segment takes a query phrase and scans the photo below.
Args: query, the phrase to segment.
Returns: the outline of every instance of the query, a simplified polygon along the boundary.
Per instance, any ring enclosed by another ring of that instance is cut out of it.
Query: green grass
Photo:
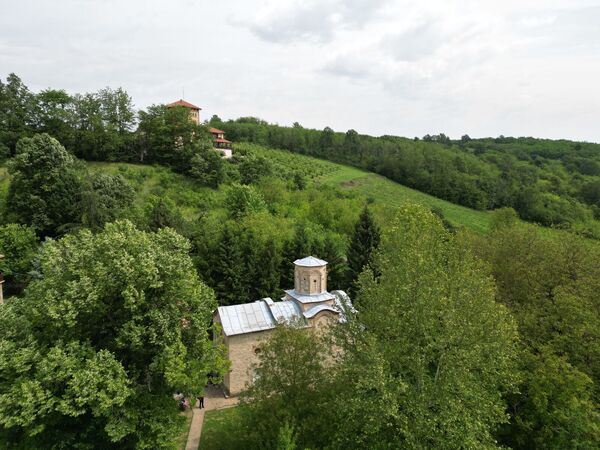
[[[339,187],[347,191],[351,191],[375,201],[378,216],[385,221],[393,215],[393,211],[407,202],[417,203],[440,210],[446,219],[456,226],[463,226],[479,233],[487,233],[490,217],[490,212],[479,211],[458,205],[429,195],[402,185],[376,174],[351,167],[319,159],[282,150],[268,149],[252,144],[236,144],[241,148],[268,157],[273,163],[278,173],[293,168],[314,179],[316,183]]]
[[[478,233],[487,234],[492,213],[472,209],[448,202],[402,185],[374,173],[296,153],[262,147],[255,144],[240,143],[235,145],[235,150],[252,153],[266,157],[271,161],[275,174],[286,180],[291,180],[294,174],[298,172],[318,184],[339,188],[346,192],[361,196],[374,202],[373,210],[383,226],[393,217],[395,210],[407,202],[417,203],[440,211],[446,220],[458,227],[464,227]],[[136,190],[136,198],[134,207],[140,210],[147,206],[151,197],[167,198],[173,201],[182,215],[189,220],[195,220],[200,213],[221,208],[225,188],[215,190],[201,186],[191,178],[175,173],[165,167],[123,163],[83,162],[89,171],[123,175]],[[5,167],[0,167],[0,207],[5,200],[10,178]],[[528,224],[544,234],[555,234],[557,230]]]
[[[387,209],[391,208],[395,209],[407,202],[411,202],[424,205],[431,209],[435,208],[441,211],[444,217],[455,226],[463,226],[479,233],[487,233],[491,213],[471,209],[451,203],[399,184],[379,175],[354,168],[344,166],[340,166],[340,170],[320,177],[319,181],[325,184],[339,186],[343,189],[355,191],[373,200],[382,212],[384,216],[389,217]]]
[[[184,413],[185,421],[183,426],[182,431],[175,444],[175,448],[179,450],[185,450],[186,445],[191,424],[193,416],[192,410],[189,410]]]
[[[239,418],[239,407],[231,407],[226,409],[206,411],[200,440],[199,449],[204,450],[222,450],[228,448],[227,442],[230,442],[237,437],[232,435]]]

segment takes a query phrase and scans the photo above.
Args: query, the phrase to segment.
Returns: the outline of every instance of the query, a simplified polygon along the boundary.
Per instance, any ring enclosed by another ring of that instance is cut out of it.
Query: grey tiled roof
[[[297,292],[293,289],[289,290],[285,290],[286,294],[304,304],[307,303],[316,303],[335,299],[334,295],[328,292],[324,292],[322,293],[309,295],[307,294],[302,294]]]
[[[280,323],[286,321],[292,321],[298,319],[302,313],[298,305],[293,301],[281,301],[277,302],[273,302],[269,305],[273,316],[276,321]]]
[[[328,262],[317,258],[312,256],[310,256],[294,261],[294,264],[299,266],[308,267],[320,267],[328,264]]]
[[[276,327],[279,323],[299,321],[312,318],[321,311],[329,311],[340,314],[339,321],[345,321],[343,313],[347,308],[354,311],[349,298],[345,292],[341,291],[326,292],[322,294],[308,296],[300,294],[295,294],[294,290],[285,291],[300,302],[304,303],[301,298],[305,297],[311,299],[305,303],[320,302],[333,299],[335,305],[316,305],[303,313],[299,305],[293,300],[284,300],[276,302],[269,298],[265,298],[252,303],[227,306],[221,306],[217,310],[225,335],[230,336],[268,330]]]
[[[260,301],[248,303],[238,305],[222,306],[218,308],[218,312],[224,333],[228,336],[255,332],[270,329],[275,327],[275,321],[266,302]]]

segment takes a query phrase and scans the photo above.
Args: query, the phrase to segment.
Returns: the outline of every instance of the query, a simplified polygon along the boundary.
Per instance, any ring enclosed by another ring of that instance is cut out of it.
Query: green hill
[[[250,153],[268,158],[272,163],[276,175],[284,179],[291,178],[297,171],[317,185],[339,188],[344,192],[358,197],[362,197],[373,204],[373,209],[384,225],[396,208],[408,201],[424,205],[442,214],[446,220],[456,227],[463,227],[479,233],[487,234],[491,213],[472,209],[443,200],[402,185],[374,173],[308,156],[247,143],[238,143],[235,148],[242,153]],[[220,209],[225,185],[217,190],[201,186],[190,178],[173,172],[166,167],[124,163],[84,162],[88,170],[123,175],[136,190],[135,207],[142,209],[152,196],[165,197],[173,201],[186,219],[193,220],[202,211]],[[10,178],[5,167],[0,167],[0,200],[4,200]],[[546,232],[552,230],[544,227],[535,227]]]

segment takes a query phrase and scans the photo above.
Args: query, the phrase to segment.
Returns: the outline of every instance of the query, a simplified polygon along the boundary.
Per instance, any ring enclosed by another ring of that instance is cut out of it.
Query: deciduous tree
[[[57,235],[62,229],[79,221],[80,214],[78,207],[80,203],[81,183],[75,170],[75,160],[58,141],[47,134],[38,134],[31,138],[24,138],[17,144],[17,154],[8,166],[12,176],[8,194],[7,203],[8,210],[17,218],[20,223],[33,226],[43,235]]]
[[[0,438],[7,448],[78,448],[153,449],[170,448],[182,425],[177,405],[171,397],[173,392],[196,393],[205,386],[207,373],[218,369],[221,359],[207,336],[215,301],[213,292],[199,280],[189,255],[189,242],[168,228],[154,233],[139,232],[129,221],[110,223],[98,235],[86,230],[45,244],[40,257],[42,278],[31,283],[22,297],[8,302],[0,310]]]

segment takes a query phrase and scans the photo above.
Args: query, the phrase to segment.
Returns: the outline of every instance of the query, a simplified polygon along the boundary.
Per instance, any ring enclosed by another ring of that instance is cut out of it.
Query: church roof
[[[289,290],[285,290],[286,294],[295,299],[301,303],[305,304],[306,303],[315,303],[322,302],[335,299],[334,295],[328,292],[324,292],[317,294],[303,294],[299,293],[293,289]]]
[[[257,302],[227,306],[222,306],[218,308],[218,312],[224,333],[228,336],[248,333],[271,329],[275,327],[275,321],[266,302],[258,301]]]
[[[201,108],[190,103],[182,99],[179,100],[171,103],[166,106],[169,107],[182,106],[184,107],[197,110],[201,110]]]
[[[328,262],[312,256],[310,256],[294,261],[294,264],[299,266],[308,267],[319,267],[324,266],[328,264]]]
[[[328,311],[336,313],[340,312],[335,308],[331,306],[324,304],[320,304],[322,305],[317,305],[304,312],[303,315],[308,319],[312,318],[313,317],[320,312],[324,311]]]
[[[335,305],[316,305],[304,312],[296,302],[292,300],[273,301],[270,297],[251,303],[218,307],[217,313],[226,336],[230,336],[274,329],[279,324],[289,322],[303,322],[308,326],[305,319],[310,319],[322,311],[328,311],[339,314],[339,322],[345,321],[344,313],[346,305],[353,310],[350,300],[346,293],[342,291],[333,291],[333,293],[327,293],[311,296],[304,296],[313,298],[321,296],[326,300],[333,299]]]

